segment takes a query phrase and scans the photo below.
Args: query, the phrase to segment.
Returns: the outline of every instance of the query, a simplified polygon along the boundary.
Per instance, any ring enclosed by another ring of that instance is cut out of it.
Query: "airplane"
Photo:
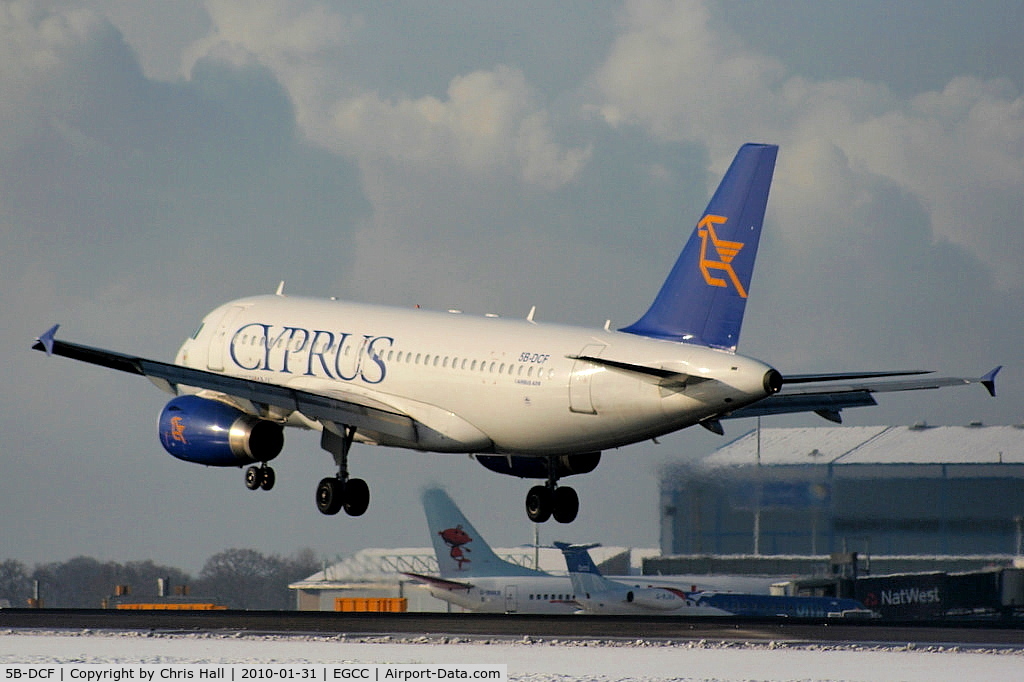
[[[578,610],[572,591],[572,584],[567,576],[558,576],[523,566],[500,558],[445,491],[439,488],[431,488],[422,493],[422,501],[439,569],[439,577],[407,572],[403,574],[425,585],[432,596],[470,611],[484,613],[570,614]]]
[[[802,597],[707,591],[685,591],[677,588],[643,583],[628,584],[602,576],[589,554],[589,550],[598,545],[574,545],[555,541],[555,546],[563,552],[576,597],[582,613],[626,615],[630,614],[667,615],[817,618],[869,618],[876,615],[854,599],[835,597]]]
[[[997,368],[980,378],[924,377],[924,371],[867,372],[783,375],[771,365],[736,352],[778,147],[770,144],[742,145],[649,309],[635,322],[620,329],[589,329],[539,322],[534,309],[522,320],[380,306],[284,295],[283,282],[274,294],[231,300],[210,312],[169,363],[56,339],[57,324],[40,336],[33,349],[143,376],[175,397],[162,409],[158,427],[161,444],[175,458],[208,466],[245,468],[245,483],[249,489],[272,489],[276,475],[268,463],[282,452],[285,426],[321,431],[320,446],[333,457],[336,473],[319,481],[314,497],[321,513],[362,515],[369,505],[370,489],[363,479],[350,477],[349,454],[353,442],[443,453],[466,453],[489,470],[516,477],[543,480],[527,492],[525,506],[530,521],[570,523],[578,516],[579,498],[573,487],[558,485],[562,477],[594,471],[604,451],[648,440],[698,424],[720,435],[724,419],[809,411],[839,423],[842,409],[876,404],[873,393],[981,383],[994,396]]]
[[[561,550],[566,561],[576,601],[582,613],[617,615],[639,614],[662,615],[731,616],[730,612],[712,605],[700,604],[689,597],[686,592],[678,588],[645,584],[641,582],[631,585],[602,576],[589,554],[589,550],[599,545],[575,545],[555,541],[554,546]]]
[[[700,606],[721,609],[735,616],[754,618],[761,617],[772,618],[781,616],[795,618],[875,618],[880,616],[855,599],[839,597],[764,595],[708,591],[691,593],[687,596]]]

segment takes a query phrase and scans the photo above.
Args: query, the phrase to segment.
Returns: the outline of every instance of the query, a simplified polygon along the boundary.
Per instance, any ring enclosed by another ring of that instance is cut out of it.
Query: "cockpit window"
[[[205,323],[200,323],[198,327],[192,335],[191,337],[193,340],[197,339],[200,334],[202,331]]]

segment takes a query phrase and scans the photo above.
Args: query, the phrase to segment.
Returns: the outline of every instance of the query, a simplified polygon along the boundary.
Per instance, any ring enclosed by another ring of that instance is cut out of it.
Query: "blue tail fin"
[[[600,545],[576,545],[557,541],[553,543],[555,547],[561,551],[566,561],[567,567],[569,573],[586,573],[598,576],[602,575],[593,560],[589,554],[589,550]]]
[[[731,350],[736,349],[745,308],[778,148],[774,145],[746,144],[741,147],[649,310],[637,322],[619,331],[667,340],[687,342]]]
[[[445,578],[492,577],[546,575],[541,572],[506,561],[497,556],[444,490],[434,488],[425,491],[422,496],[425,513],[441,576]]]

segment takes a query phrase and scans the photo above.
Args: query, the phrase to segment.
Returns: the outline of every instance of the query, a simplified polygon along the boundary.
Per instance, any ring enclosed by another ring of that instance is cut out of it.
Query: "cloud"
[[[521,72],[507,67],[499,67],[492,71],[480,71],[454,78],[449,86],[447,100],[431,97],[386,101],[372,93],[339,102],[334,110],[335,147],[357,158],[376,160],[384,158],[429,169],[454,166],[467,173],[507,173],[528,184],[553,190],[576,178],[590,155],[586,148],[564,149],[554,141],[546,113],[540,106]]]
[[[795,201],[814,204],[822,210],[854,213],[852,204],[826,207],[817,197],[835,197],[824,181],[844,173],[846,180],[862,183],[846,197],[850,201],[880,185],[872,176],[886,180],[920,204],[927,214],[931,242],[950,242],[965,248],[987,267],[1001,289],[1024,287],[1024,266],[1013,254],[1024,251],[1024,233],[1017,228],[1024,211],[1024,100],[1008,80],[985,81],[967,76],[952,79],[943,91],[926,93],[901,101],[884,86],[855,79],[813,81],[787,72],[776,59],[750,51],[723,27],[713,25],[704,3],[645,1],[629,3],[627,26],[594,79],[600,96],[595,105],[610,125],[635,124],[661,139],[699,141],[711,148],[714,165],[721,171],[739,143],[750,139],[782,143],[778,178],[784,184],[790,172],[807,178],[806,165],[816,163],[814,180]],[[825,141],[843,153],[832,156],[832,163],[848,166],[821,169],[820,159],[803,159],[801,154]]]

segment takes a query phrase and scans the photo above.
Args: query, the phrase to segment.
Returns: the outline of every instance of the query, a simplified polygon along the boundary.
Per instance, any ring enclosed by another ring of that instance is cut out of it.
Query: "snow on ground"
[[[652,682],[671,680],[811,680],[939,682],[945,680],[1024,680],[1024,648],[921,647],[890,645],[816,645],[779,642],[754,643],[709,641],[655,642],[626,642],[611,640],[490,639],[317,636],[261,636],[238,634],[173,634],[138,632],[50,631],[0,630],[0,664],[237,664],[374,663],[507,664],[509,681],[545,682],[642,680]]]

